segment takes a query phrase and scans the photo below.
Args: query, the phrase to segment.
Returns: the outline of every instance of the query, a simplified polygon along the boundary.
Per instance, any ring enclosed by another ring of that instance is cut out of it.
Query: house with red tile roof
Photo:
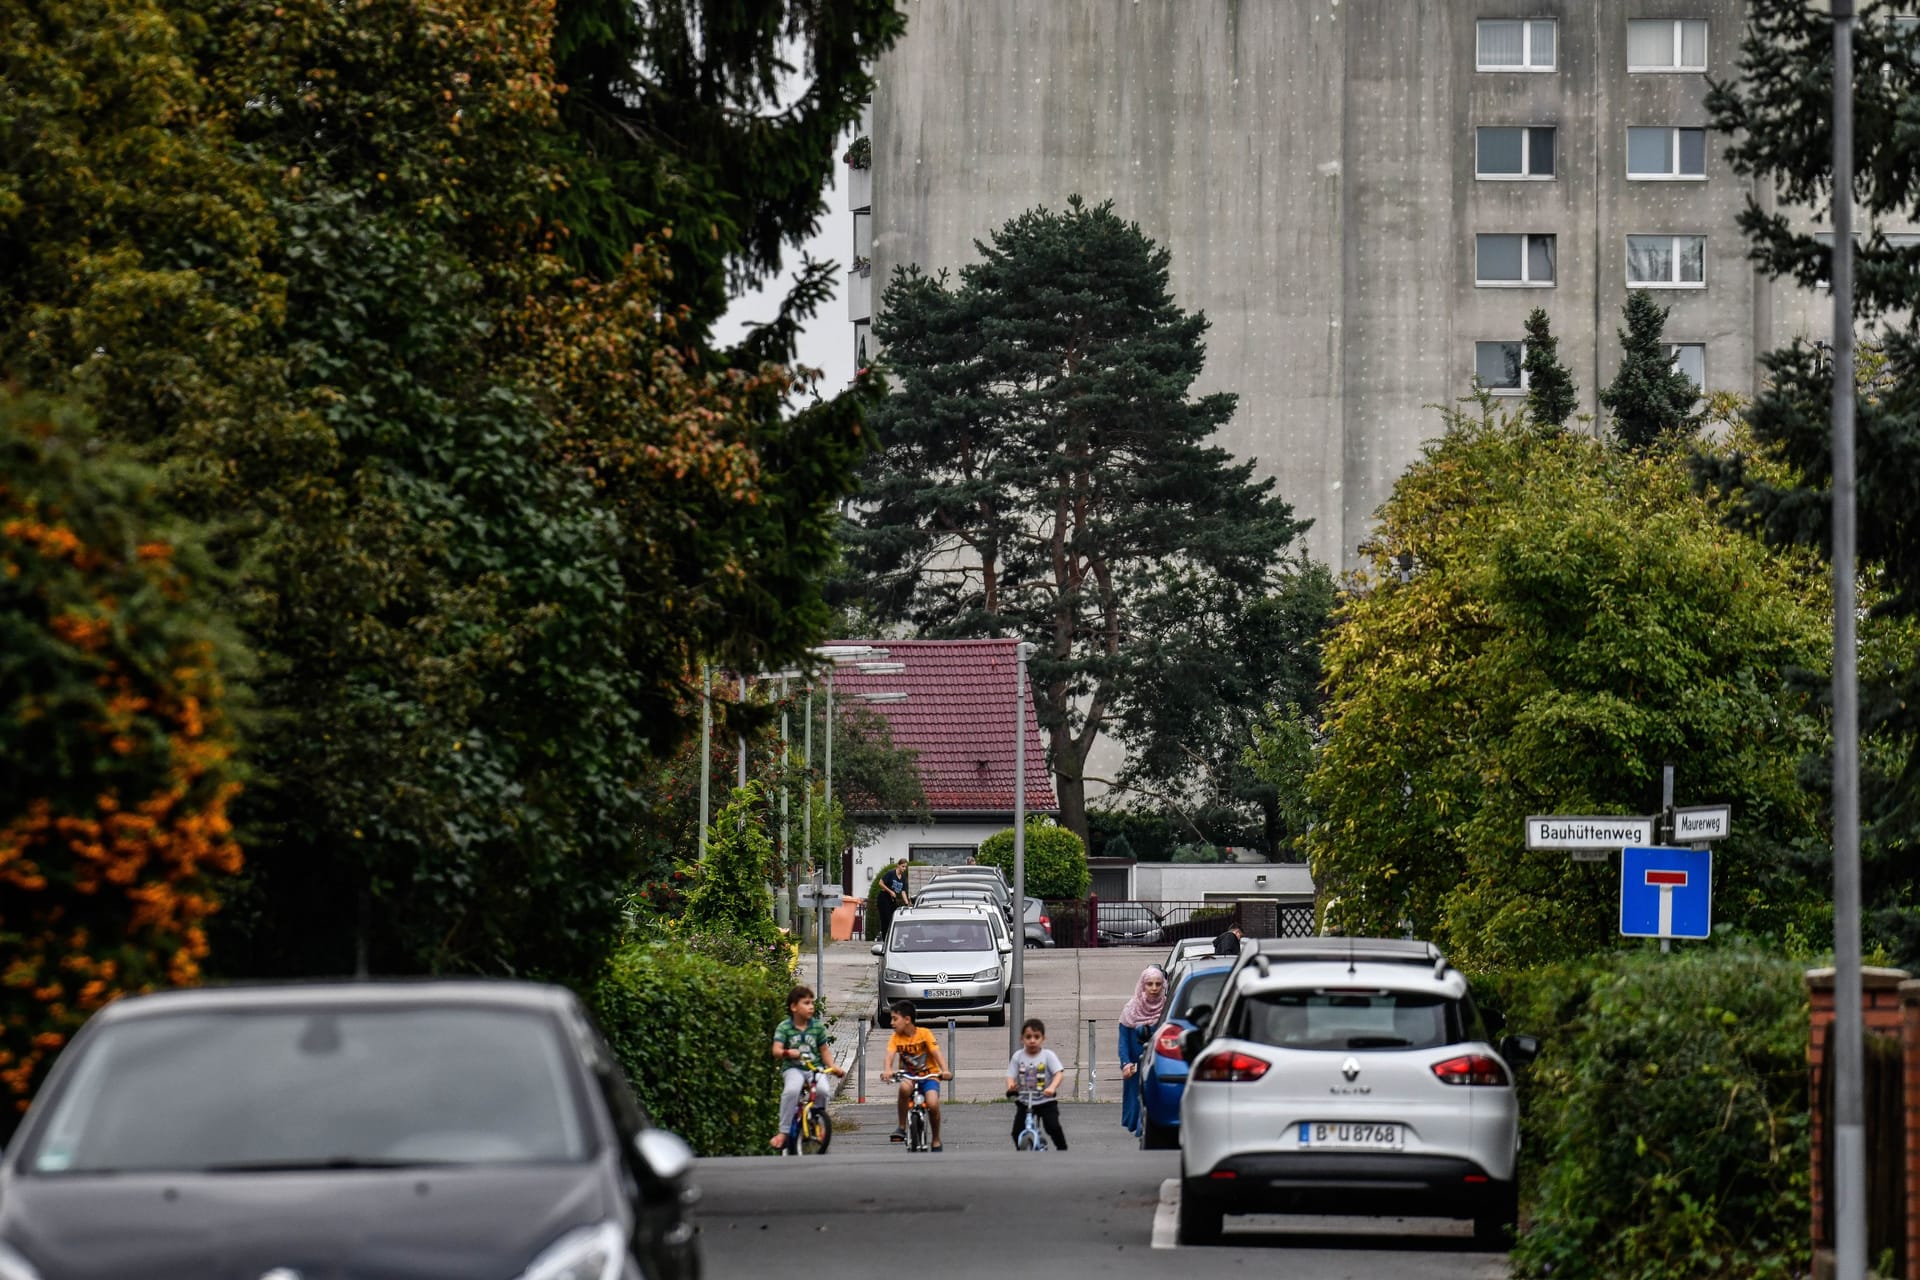
[[[895,745],[914,749],[932,823],[895,826],[854,852],[843,887],[860,897],[885,865],[904,856],[917,863],[965,863],[987,837],[1012,826],[1015,801],[1016,640],[980,640],[864,640],[835,642],[835,646],[873,646],[887,650],[886,663],[904,667],[899,672],[862,672],[856,664],[841,665],[833,675],[834,696],[838,705],[863,703],[862,694],[906,693],[905,699],[867,703],[867,709],[887,719]],[[1028,814],[1057,814],[1058,806],[1031,695],[1018,710],[1025,739],[1025,803]]]

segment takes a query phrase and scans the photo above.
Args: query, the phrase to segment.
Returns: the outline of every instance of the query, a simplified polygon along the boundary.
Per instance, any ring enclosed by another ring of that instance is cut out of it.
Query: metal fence
[[[1313,934],[1313,911],[1310,903],[1249,899],[1233,902],[1210,900],[1049,900],[1045,905],[1056,947],[1134,946],[1164,948],[1181,939],[1197,937],[1212,938],[1237,922],[1249,937],[1307,937]]]

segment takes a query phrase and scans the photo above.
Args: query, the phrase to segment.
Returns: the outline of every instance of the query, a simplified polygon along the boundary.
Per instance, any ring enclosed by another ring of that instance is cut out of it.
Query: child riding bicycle
[[[1044,1126],[1055,1149],[1065,1151],[1067,1144],[1060,1118],[1057,1094],[1064,1077],[1063,1066],[1055,1053],[1045,1047],[1045,1026],[1039,1018],[1028,1018],[1022,1026],[1022,1050],[1011,1057],[1007,1077],[1007,1096],[1018,1098],[1012,1132],[1016,1147],[1026,1122],[1030,1098],[1035,1116]]]
[[[910,1001],[897,1001],[891,1007],[892,1032],[881,1077],[883,1082],[898,1076],[900,1085],[897,1104],[898,1126],[890,1137],[890,1141],[905,1142],[908,1111],[916,1081],[903,1077],[933,1074],[938,1079],[918,1081],[925,1094],[931,1129],[931,1152],[942,1152],[939,1081],[953,1078],[942,1058],[933,1033],[915,1024],[916,1010]]]
[[[769,1143],[776,1151],[784,1148],[797,1113],[802,1093],[812,1073],[803,1064],[811,1061],[823,1065],[830,1074],[844,1075],[844,1070],[836,1066],[824,1026],[815,1020],[816,996],[810,988],[800,984],[792,988],[788,997],[789,1017],[780,1023],[773,1036],[772,1056],[783,1064],[783,1088],[780,1105],[779,1130]]]

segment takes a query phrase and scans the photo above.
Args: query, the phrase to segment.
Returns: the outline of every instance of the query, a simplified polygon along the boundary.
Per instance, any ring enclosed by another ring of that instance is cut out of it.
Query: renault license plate
[[[1300,1122],[1297,1127],[1299,1147],[1324,1150],[1401,1150],[1404,1145],[1404,1132],[1402,1124],[1373,1122]]]
[[[958,998],[963,994],[959,987],[931,987],[923,989],[923,998]]]

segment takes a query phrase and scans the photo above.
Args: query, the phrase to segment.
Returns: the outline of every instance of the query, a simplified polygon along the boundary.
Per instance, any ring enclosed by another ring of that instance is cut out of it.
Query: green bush
[[[692,948],[688,939],[635,941],[617,951],[590,1000],[604,1032],[654,1121],[680,1135],[702,1156],[759,1154],[776,1128],[780,1078],[767,1049],[783,1016],[790,979],[774,967],[755,961],[735,965]]]
[[[1808,1271],[1809,1153],[1807,1098],[1807,1004],[1800,965],[1747,949],[1622,953],[1598,960],[1476,980],[1476,995],[1506,1030],[1540,1035],[1543,1055],[1523,1076],[1523,1231],[1513,1255],[1514,1274],[1569,1280],[1673,1280],[1704,1275],[1785,1280]]]
[[[693,888],[687,892],[684,919],[688,926],[735,935],[763,944],[776,943],[780,935],[773,919],[773,900],[768,882],[777,869],[774,843],[764,827],[763,785],[756,781],[731,791],[729,803],[720,810],[709,828],[705,860],[693,869]]]
[[[1079,899],[1087,894],[1091,881],[1084,845],[1074,833],[1044,818],[1029,818],[1025,846],[1025,890],[1028,896],[1051,900]],[[1013,879],[1014,831],[1010,828],[986,838],[975,857],[978,863],[999,868],[1011,884]]]

